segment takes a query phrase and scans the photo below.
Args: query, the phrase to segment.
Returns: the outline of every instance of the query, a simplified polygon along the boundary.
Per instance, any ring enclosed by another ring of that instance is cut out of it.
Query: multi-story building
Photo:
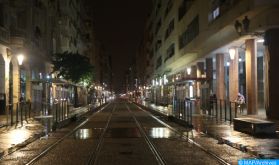
[[[56,99],[62,99],[72,97],[71,93],[73,89],[69,87],[69,83],[63,81],[51,74],[51,56],[55,53],[61,53],[65,51],[72,52],[78,52],[90,58],[93,64],[94,56],[90,51],[95,48],[93,29],[91,22],[86,14],[83,13],[82,6],[85,5],[78,0],[28,0],[24,1],[18,0],[0,0],[0,59],[0,99],[4,99],[6,104],[11,104],[19,102],[21,98],[26,101],[30,100],[34,105],[43,103],[44,102],[48,103]],[[19,54],[24,54],[24,59],[21,66],[17,58]],[[80,103],[85,103],[87,98],[80,98]],[[1,113],[4,113],[4,109],[1,107]],[[80,93],[85,93],[81,89]]]
[[[144,33],[151,33],[152,38],[152,42],[146,41],[142,49],[149,47],[153,48],[150,54],[154,54],[154,57],[145,58],[146,62],[146,69],[153,65],[152,72],[147,69],[146,74],[151,77],[146,81],[152,88],[152,101],[161,104],[172,104],[172,99],[183,100],[186,98],[192,98],[201,99],[201,102],[208,100],[210,94],[216,94],[219,100],[225,100],[233,102],[237,97],[238,93],[242,93],[246,97],[247,114],[253,114],[266,115],[271,118],[279,118],[279,116],[276,110],[279,106],[275,99],[278,95],[275,89],[278,83],[278,79],[275,74],[276,66],[275,62],[277,59],[276,52],[279,49],[275,46],[278,36],[278,28],[279,22],[276,18],[279,14],[278,1],[274,0],[225,0],[221,1],[217,0],[208,1],[198,0],[153,0],[153,9],[146,26],[151,28]]]

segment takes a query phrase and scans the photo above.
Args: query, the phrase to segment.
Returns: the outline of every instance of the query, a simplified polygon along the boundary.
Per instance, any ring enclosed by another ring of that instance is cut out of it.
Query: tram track
[[[90,155],[90,157],[87,163],[89,165],[93,164],[95,165],[98,159],[98,156],[101,150],[102,144],[103,146],[104,138],[105,134],[108,128],[111,121],[112,116],[114,111],[115,111],[115,104],[114,107],[111,112],[108,118],[108,120],[102,133],[99,140],[97,145],[94,151],[94,153],[93,151]]]
[[[107,104],[107,105],[103,107],[88,118],[86,119],[72,130],[65,135],[61,138],[56,141],[50,145],[45,149],[38,154],[29,161],[26,163],[24,164],[29,165],[31,165],[35,163],[41,159],[43,157],[49,152],[55,148],[63,141],[67,138],[72,135],[80,128],[86,124],[89,120],[91,118],[108,107],[109,106],[111,105],[109,104]]]
[[[192,144],[200,149],[209,155],[216,160],[221,164],[224,165],[230,165],[230,163],[226,161],[226,160],[219,156],[215,153],[207,149],[203,146],[200,144],[196,142],[192,139],[188,137],[182,132],[166,123],[150,113],[150,112],[147,111],[135,104],[131,103],[129,103],[135,105],[137,108],[149,114],[151,117],[164,126],[168,128],[175,133],[180,135],[181,137],[182,138],[187,141],[187,142]]]
[[[129,112],[131,113],[134,120],[141,133],[144,138],[144,139],[148,146],[151,151],[156,159],[159,165],[165,165],[167,164],[162,155],[160,152],[153,143],[148,136],[144,130],[144,129],[135,116],[135,115],[130,109],[126,103],[126,106]]]

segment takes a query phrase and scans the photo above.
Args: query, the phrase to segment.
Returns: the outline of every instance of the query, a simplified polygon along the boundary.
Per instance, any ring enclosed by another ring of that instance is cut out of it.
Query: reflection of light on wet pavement
[[[167,106],[157,106],[154,104],[152,104],[150,105],[152,109],[155,109],[167,115],[169,115],[169,110]]]
[[[231,137],[226,137],[225,139],[233,143],[240,142],[241,140],[241,138],[233,136],[229,136]]]
[[[153,138],[169,138],[171,135],[171,131],[167,128],[155,127],[157,128],[151,128],[150,132],[150,136]]]
[[[21,143],[27,139],[28,139],[28,138],[30,135],[27,130],[22,128],[23,129],[20,129],[12,130],[10,134],[7,136],[9,136],[8,138],[8,142],[12,144],[17,144]]]
[[[76,139],[81,139],[82,140],[87,139],[92,137],[92,129],[80,129],[76,131],[74,136],[75,136]]]

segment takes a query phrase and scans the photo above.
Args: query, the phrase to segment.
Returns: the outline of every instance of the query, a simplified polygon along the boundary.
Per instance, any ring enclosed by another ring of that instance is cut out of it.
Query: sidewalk
[[[200,134],[206,134],[216,139],[221,143],[224,143],[240,150],[254,155],[260,158],[279,158],[279,135],[272,136],[262,137],[255,137],[248,134],[242,133],[234,130],[233,125],[228,122],[220,121],[216,121],[216,118],[205,115],[194,114],[193,117],[194,134],[198,136]],[[143,105],[148,108],[159,112],[165,115],[169,114],[170,110],[161,106],[156,106],[153,104],[149,104],[147,103]],[[278,125],[279,123],[275,123]]]
[[[23,125],[20,124],[11,126],[2,126],[1,128],[1,124],[6,125],[5,121],[0,123],[0,160],[2,156],[7,154],[30,143],[43,136],[47,134],[51,128],[50,122],[51,118],[45,118],[41,117],[37,119],[32,118],[27,120],[23,122]],[[74,116],[79,116],[89,111],[88,106],[85,107],[83,107],[75,108],[70,111],[69,110],[69,115],[65,120],[69,119]],[[1,119],[6,116],[0,116],[0,120],[0,121],[4,121]],[[97,106],[98,105],[94,105],[90,108],[96,108]]]

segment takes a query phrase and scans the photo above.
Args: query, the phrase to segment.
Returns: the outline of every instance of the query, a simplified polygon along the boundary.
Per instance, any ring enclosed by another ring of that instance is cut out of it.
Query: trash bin
[[[6,101],[6,97],[5,93],[0,93],[0,115],[4,115],[5,113]]]

